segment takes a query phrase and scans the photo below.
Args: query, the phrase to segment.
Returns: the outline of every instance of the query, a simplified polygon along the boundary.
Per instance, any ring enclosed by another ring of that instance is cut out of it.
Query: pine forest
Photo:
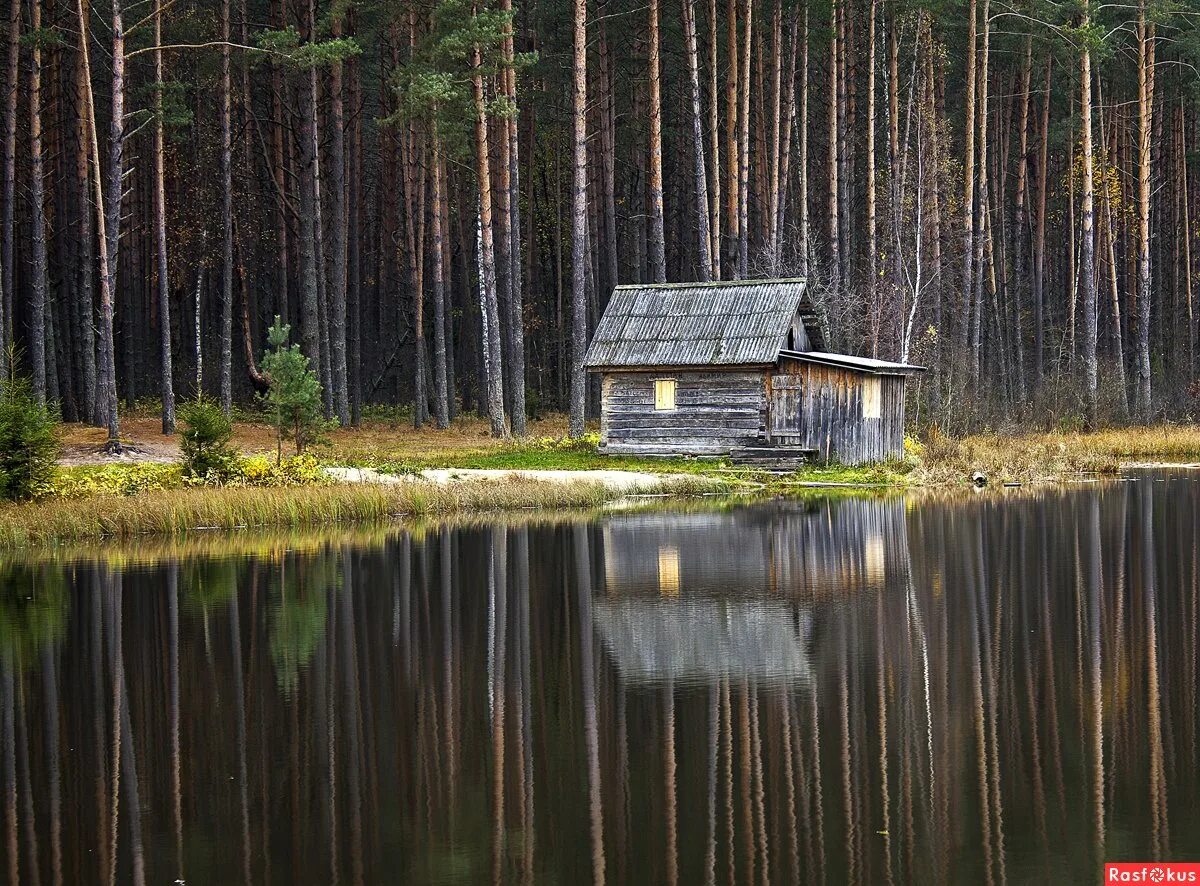
[[[583,350],[612,289],[619,283],[805,277],[836,349],[929,367],[910,391],[910,418],[953,431],[1020,422],[1102,424],[1192,417],[1200,407],[1197,344],[1200,276],[1200,7],[1192,0],[1100,4],[1091,0],[569,0],[9,0],[0,74],[0,320],[5,356],[66,419],[103,426],[117,442],[122,414],[139,401],[161,402],[164,433],[173,429],[175,403],[204,391],[228,409],[251,405],[266,385],[260,362],[276,314],[319,372],[326,415],[351,426],[377,408],[402,409],[416,425],[446,426],[460,412],[486,416],[495,436],[525,434],[527,416],[564,411],[575,435],[596,412],[597,385],[583,370]]]

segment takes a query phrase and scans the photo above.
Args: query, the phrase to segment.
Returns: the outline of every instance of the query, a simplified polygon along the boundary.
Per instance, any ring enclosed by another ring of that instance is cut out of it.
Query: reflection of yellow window
[[[676,380],[672,379],[658,379],[654,381],[655,389],[655,409],[661,411],[676,409]]]
[[[863,412],[863,419],[876,419],[881,417],[881,380],[877,377],[868,377],[863,380],[862,392]]]
[[[659,547],[658,555],[660,595],[665,596],[678,596],[680,584],[679,575],[679,552],[677,548],[672,546]]]

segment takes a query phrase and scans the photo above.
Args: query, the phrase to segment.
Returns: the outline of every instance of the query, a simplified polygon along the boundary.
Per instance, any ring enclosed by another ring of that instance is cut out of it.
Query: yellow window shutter
[[[655,389],[655,409],[659,411],[672,410],[676,409],[676,380],[672,379],[658,379],[654,381]]]

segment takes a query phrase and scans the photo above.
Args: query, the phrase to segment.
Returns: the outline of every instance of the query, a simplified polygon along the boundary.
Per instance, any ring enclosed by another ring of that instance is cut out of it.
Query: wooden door
[[[776,373],[771,378],[770,391],[768,403],[768,435],[773,442],[786,445],[802,445],[804,430],[802,425],[804,389],[803,378],[800,374]]]

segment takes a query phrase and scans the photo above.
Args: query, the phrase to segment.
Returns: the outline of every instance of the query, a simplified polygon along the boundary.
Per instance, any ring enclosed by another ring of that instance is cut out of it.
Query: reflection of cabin
[[[603,578],[592,611],[596,631],[624,683],[643,684],[662,681],[709,683],[721,678],[792,682],[811,678],[813,625],[830,602],[835,610],[906,582],[909,574],[905,511],[902,500],[855,500],[812,506],[789,501],[742,507],[728,513],[616,515],[606,518],[600,526]]]
[[[920,367],[826,352],[826,332],[801,279],[617,286],[598,325],[585,359],[588,369],[602,374],[601,447],[612,453],[762,455],[763,448],[778,456],[813,455],[823,460],[854,464],[903,456],[905,378]]]
[[[750,679],[760,682],[805,680],[810,672],[805,648],[807,617],[794,606],[782,601],[711,600],[665,601],[643,600],[598,600],[593,603],[593,623],[624,684],[669,682],[709,684],[723,678]]]
[[[741,507],[731,512],[701,513],[620,514],[607,517],[601,525],[605,594],[627,598],[639,596],[695,598],[701,596],[813,599],[844,596],[878,589],[908,575],[907,536],[903,500],[895,498],[838,501],[816,505],[783,501]]]

